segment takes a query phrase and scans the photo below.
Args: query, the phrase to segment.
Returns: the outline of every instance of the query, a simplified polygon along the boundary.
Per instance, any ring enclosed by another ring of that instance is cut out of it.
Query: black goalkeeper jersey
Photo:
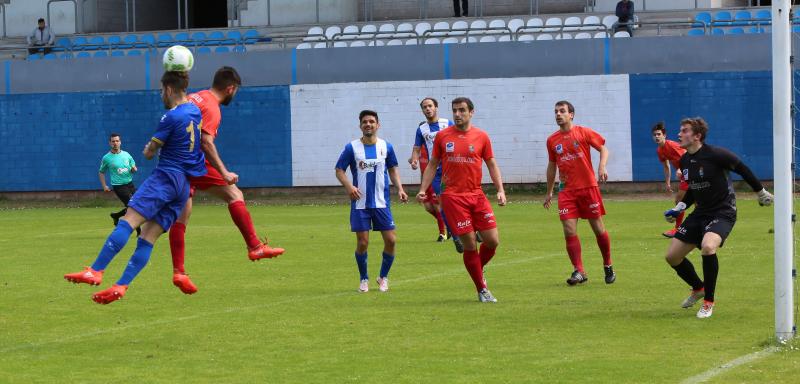
[[[689,189],[683,201],[688,205],[695,203],[696,207],[693,213],[719,215],[736,220],[736,198],[729,172],[740,166],[741,160],[732,152],[724,148],[704,144],[694,155],[687,152],[680,158],[680,165],[684,180],[689,184]]]

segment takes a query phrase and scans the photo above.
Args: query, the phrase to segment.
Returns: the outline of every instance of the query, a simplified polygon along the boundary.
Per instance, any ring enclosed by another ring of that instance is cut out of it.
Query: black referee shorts
[[[136,190],[133,182],[127,184],[121,185],[113,185],[112,189],[116,195],[119,199],[126,206]]]
[[[712,232],[720,236],[723,240],[719,247],[723,246],[726,239],[731,232],[735,224],[735,219],[733,220],[727,217],[704,214],[697,215],[693,213],[688,216],[677,230],[674,237],[686,243],[693,244],[700,248],[704,235],[708,232]]]

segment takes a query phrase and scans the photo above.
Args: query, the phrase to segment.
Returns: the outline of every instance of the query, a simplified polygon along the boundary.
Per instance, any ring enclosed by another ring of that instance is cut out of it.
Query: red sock
[[[478,251],[472,250],[473,251],[464,250],[463,254],[463,258],[464,264],[466,268],[478,291],[486,288],[483,281],[483,275],[480,255],[479,255]]]
[[[684,218],[685,212],[681,212],[677,217],[676,219],[675,228],[677,229],[682,223]]]
[[[169,231],[169,240],[172,259],[173,269],[174,273],[185,273],[184,267],[185,253],[185,234],[186,228],[185,224],[176,221],[171,227]]]
[[[445,234],[446,232],[445,224],[439,211],[437,211],[433,214],[435,218],[436,218],[439,231],[440,234]]]
[[[490,260],[492,259],[495,254],[496,250],[496,248],[490,248],[485,244],[481,244],[479,253],[482,265],[483,266],[487,265]]]
[[[568,236],[565,238],[566,242],[566,246],[567,252],[574,269],[582,273],[585,273],[582,262],[581,249],[581,244],[579,239],[577,235],[573,236]]]
[[[240,201],[235,201],[228,205],[229,212],[235,224],[239,229],[249,249],[257,247],[261,243],[258,239],[253,225],[251,217],[245,205],[244,201],[238,200]]]
[[[596,237],[597,243],[602,255],[603,259],[604,266],[608,266],[612,265],[611,260],[611,253],[610,240],[608,232],[604,232]]]

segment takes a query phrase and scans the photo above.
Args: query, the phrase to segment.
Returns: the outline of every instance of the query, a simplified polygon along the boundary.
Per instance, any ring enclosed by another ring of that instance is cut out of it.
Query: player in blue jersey
[[[96,303],[107,304],[120,299],[124,296],[130,283],[147,264],[155,242],[177,219],[189,196],[190,189],[187,177],[203,176],[206,172],[205,159],[199,144],[201,124],[201,113],[198,107],[188,101],[186,94],[189,79],[187,72],[165,72],[161,80],[161,94],[167,113],[163,115],[156,131],[142,152],[148,160],[158,154],[159,159],[156,168],[135,193],[129,202],[127,211],[105,242],[93,264],[81,272],[63,275],[65,279],[72,282],[99,285],[106,267],[125,245],[134,228],[143,228],[137,246],[121,277],[112,287],[94,294],[92,298]]]
[[[407,202],[408,197],[403,188],[397,167],[398,162],[392,145],[376,136],[380,125],[378,115],[375,111],[365,110],[359,113],[359,120],[362,137],[347,144],[335,165],[336,177],[345,188],[351,200],[351,211],[350,215],[351,231],[356,233],[357,243],[355,256],[360,275],[359,292],[369,291],[367,264],[367,253],[369,238],[369,230],[380,231],[384,242],[383,258],[378,280],[379,290],[385,293],[388,289],[388,274],[395,257],[395,244],[396,240],[395,227],[390,208],[390,180],[398,188],[398,196],[402,202]],[[346,174],[347,167],[351,170],[353,182],[349,180]]]

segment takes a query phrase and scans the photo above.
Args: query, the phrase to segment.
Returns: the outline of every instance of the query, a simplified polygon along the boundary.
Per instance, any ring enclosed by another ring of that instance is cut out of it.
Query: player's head
[[[162,100],[166,109],[170,109],[176,106],[185,97],[189,82],[189,77],[187,72],[175,71],[167,71],[162,75],[161,82],[161,92]]]
[[[574,106],[568,101],[562,100],[555,103],[555,108],[554,108],[556,123],[561,127],[567,126],[571,126],[572,122],[574,118],[575,110]]]
[[[429,122],[433,122],[434,119],[438,118],[438,102],[435,98],[431,97],[426,97],[420,102],[420,106],[423,114]]]
[[[655,143],[659,145],[663,145],[666,140],[666,131],[664,122],[658,122],[651,128],[652,137]]]
[[[700,117],[693,118],[686,118],[681,121],[681,126],[679,134],[680,142],[681,147],[687,148],[693,144],[700,143],[704,143],[708,132],[708,124]]]
[[[119,150],[121,146],[121,138],[119,134],[117,133],[111,133],[109,137],[109,144],[112,150]]]
[[[371,137],[376,135],[377,131],[380,126],[379,119],[377,112],[370,110],[362,110],[359,115],[359,125],[364,137]]]
[[[212,88],[216,91],[221,98],[220,104],[224,105],[228,105],[232,100],[241,85],[241,79],[238,73],[234,68],[228,66],[224,66],[216,71],[212,84]]]
[[[456,125],[460,128],[464,129],[467,127],[469,127],[471,119],[474,114],[474,104],[469,98],[465,97],[458,97],[453,99],[451,103],[452,109],[453,119]]]

